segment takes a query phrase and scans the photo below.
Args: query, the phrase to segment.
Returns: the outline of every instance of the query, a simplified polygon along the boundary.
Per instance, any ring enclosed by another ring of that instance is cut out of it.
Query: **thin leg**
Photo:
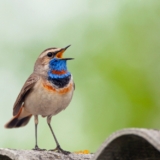
[[[46,149],[41,149],[38,147],[37,138],[37,133],[38,119],[38,115],[36,115],[34,116],[35,126],[35,148],[32,150],[42,151]]]
[[[60,146],[60,144],[59,144],[57,139],[50,124],[51,120],[51,116],[48,116],[47,118],[47,122],[51,131],[57,146],[56,147],[56,148],[51,151],[55,151],[65,154],[66,155],[71,153],[68,151],[63,150]]]

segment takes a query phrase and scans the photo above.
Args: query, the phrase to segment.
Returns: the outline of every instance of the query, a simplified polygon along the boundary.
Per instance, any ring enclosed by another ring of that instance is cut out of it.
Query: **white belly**
[[[24,106],[26,110],[30,112],[31,114],[36,115],[41,115],[45,117],[45,116],[54,115],[58,113],[64,109],[68,106],[72,98],[73,93],[74,89],[73,84],[72,86],[73,82],[72,80],[66,87],[67,87],[70,85],[71,85],[71,89],[68,92],[64,93],[59,93],[58,91],[59,89],[56,91],[49,90],[43,87],[42,81],[39,81],[35,86],[33,89],[33,90],[26,98],[24,102]]]

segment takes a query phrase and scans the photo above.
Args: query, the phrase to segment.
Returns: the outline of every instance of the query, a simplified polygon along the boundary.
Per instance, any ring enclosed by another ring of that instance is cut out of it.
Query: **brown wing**
[[[24,97],[25,99],[26,94],[30,93],[29,92],[37,81],[38,81],[39,77],[38,75],[33,73],[33,74],[30,75],[30,76],[25,83],[18,96],[14,104],[13,109],[13,116],[17,115],[21,107],[23,102],[24,102]]]

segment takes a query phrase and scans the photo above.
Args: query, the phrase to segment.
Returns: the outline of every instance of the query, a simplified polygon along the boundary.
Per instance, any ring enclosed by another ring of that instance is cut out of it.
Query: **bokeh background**
[[[68,108],[56,116],[52,120],[52,125],[59,141],[62,147],[67,150],[74,151],[88,149],[92,152],[95,152],[102,142],[113,132],[122,128],[133,127],[160,128],[160,0],[136,0],[132,1],[124,0],[105,0],[97,1],[83,0],[79,1],[71,0],[63,1],[65,0],[32,0],[24,1],[18,0],[14,1],[6,0],[0,2],[0,107],[0,147],[4,147],[22,149],[30,149],[34,147],[35,141],[34,124],[33,117],[27,126],[22,128],[9,130],[3,128],[4,124],[12,117],[12,107],[19,92],[25,81],[32,72],[34,63],[39,54],[45,49],[49,47],[63,47],[70,44],[72,45],[65,54],[65,57],[74,57],[75,61],[69,62],[68,67],[73,74],[76,85],[75,93],[72,101]],[[42,148],[53,149],[55,144],[45,119],[39,117],[38,136],[39,146]]]

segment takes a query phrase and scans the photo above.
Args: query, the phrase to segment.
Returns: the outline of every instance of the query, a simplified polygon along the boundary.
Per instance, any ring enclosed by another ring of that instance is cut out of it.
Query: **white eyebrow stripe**
[[[60,50],[62,48],[58,48],[54,49],[50,49],[46,50],[43,52],[41,54],[39,58],[41,58],[45,56],[48,52],[54,52]]]

